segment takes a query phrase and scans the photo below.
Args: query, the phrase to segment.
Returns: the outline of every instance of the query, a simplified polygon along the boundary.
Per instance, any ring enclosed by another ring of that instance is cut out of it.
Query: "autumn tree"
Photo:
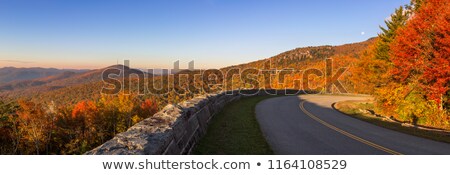
[[[119,112],[117,106],[116,108],[117,104],[116,96],[114,95],[107,95],[103,94],[101,98],[100,97],[98,106],[99,104],[100,113],[99,115],[103,116],[106,130],[108,132],[112,135],[118,134],[117,127],[119,119]]]
[[[48,127],[51,120],[45,113],[41,105],[29,101],[21,100],[17,103],[19,103],[19,109],[17,112],[19,123],[19,128],[24,134],[23,138],[24,142],[23,141],[22,147],[23,153],[28,154],[34,153],[37,154],[43,153],[44,149],[45,149],[49,139],[47,138],[48,136],[49,129]]]
[[[396,38],[398,30],[406,25],[406,23],[410,15],[410,12],[401,6],[391,15],[389,19],[385,21],[386,27],[380,27],[382,32],[378,35],[376,42],[361,53],[360,59],[354,65],[351,70],[352,76],[352,80],[355,87],[356,92],[360,93],[369,94],[373,94],[380,88],[386,87],[390,80],[390,76],[388,75],[388,71],[392,65],[389,58],[390,46],[392,42]]]
[[[135,113],[136,101],[137,100],[134,95],[130,94],[120,93],[117,97],[115,103],[116,101],[116,106],[118,110],[119,114],[117,129],[118,132],[125,132],[128,128],[132,126],[133,120],[132,120]]]
[[[157,101],[154,99],[146,99],[140,104],[139,113],[139,120],[141,120],[150,117],[157,112],[158,112],[158,108],[159,109]],[[135,120],[134,123],[135,123],[139,122]]]
[[[392,71],[390,72],[393,77],[394,81],[408,87],[409,91],[408,95],[412,93],[421,93],[426,98],[423,100],[431,100],[435,101],[438,107],[443,110],[450,84],[450,36],[450,1],[434,0],[423,1],[421,6],[405,27],[399,30],[398,35],[393,42],[391,46],[390,59],[394,65]],[[445,121],[445,119],[440,120]]]
[[[16,154],[18,151],[19,145],[21,138],[22,134],[19,132],[18,127],[18,122],[16,112],[18,108],[17,104],[13,102],[10,102],[6,103],[2,101],[0,101],[0,145],[1,149],[0,150],[0,154]]]
[[[386,85],[389,79],[387,72],[389,68],[389,65],[387,61],[380,59],[375,59],[375,55],[377,46],[378,45],[374,44],[369,46],[367,50],[362,52],[359,60],[355,62],[353,66],[350,69],[350,78],[355,92],[363,94],[373,94],[376,90],[376,89]]]
[[[86,151],[89,147],[90,143],[88,142],[91,142],[95,140],[96,133],[98,129],[96,126],[102,122],[98,120],[98,109],[95,103],[91,101],[82,101],[78,103],[77,103],[74,108],[72,112],[72,118],[74,119],[76,127],[78,138],[75,142],[80,142],[81,144],[80,146],[82,150],[81,152]]]

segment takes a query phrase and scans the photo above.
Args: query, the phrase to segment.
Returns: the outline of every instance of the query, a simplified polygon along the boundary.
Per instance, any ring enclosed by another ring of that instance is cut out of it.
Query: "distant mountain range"
[[[28,80],[40,78],[57,75],[66,72],[80,73],[88,71],[88,70],[63,69],[47,68],[37,68],[39,67],[31,68],[23,68],[7,67],[3,67],[5,68],[0,68],[0,85],[2,84],[11,82],[16,81]]]
[[[18,95],[18,94],[27,96],[25,95],[32,93],[46,92],[67,87],[74,86],[96,82],[100,82],[102,79],[102,73],[107,69],[113,68],[122,71],[122,73],[130,74],[134,74],[143,73],[142,71],[135,69],[131,69],[125,66],[121,65],[114,65],[102,69],[90,70],[79,70],[57,69],[33,68],[11,68],[13,67],[0,68],[0,72],[4,72],[12,77],[7,79],[5,75],[2,74],[5,80],[4,82],[0,82],[0,92],[3,96]],[[13,76],[17,80],[9,80],[13,78]]]

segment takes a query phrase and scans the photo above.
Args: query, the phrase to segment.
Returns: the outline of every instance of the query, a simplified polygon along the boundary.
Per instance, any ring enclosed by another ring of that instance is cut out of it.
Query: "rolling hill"
[[[278,68],[286,68],[293,64],[316,61],[337,56],[349,56],[353,57],[358,58],[360,53],[366,49],[369,45],[375,42],[376,38],[371,38],[365,41],[335,46],[328,45],[320,46],[314,46],[298,48],[281,53],[272,57],[248,63],[226,67],[222,69],[241,68],[251,67],[254,68],[260,68],[265,62],[270,60],[272,65]]]
[[[122,71],[122,73],[119,78],[123,76],[123,73],[128,74],[142,74],[143,72],[139,70],[135,69],[131,69],[125,66],[121,65],[113,65],[105,68],[87,71],[79,72],[67,71],[55,69],[54,72],[61,72],[61,73],[52,75],[45,77],[28,80],[18,80],[7,83],[0,85],[0,97],[11,99],[22,98],[30,98],[34,96],[40,96],[43,94],[48,94],[52,92],[57,90],[66,88],[71,89],[79,87],[88,87],[94,85],[101,84],[102,76],[103,71],[110,69],[116,69]],[[85,93],[85,90],[81,90],[81,94]],[[21,70],[26,71],[26,68],[22,68]],[[148,76],[150,74],[144,73]],[[36,68],[30,68],[33,70]],[[86,93],[90,95],[91,93]]]
[[[15,82],[19,81],[36,79],[61,74],[65,72],[69,72],[80,73],[88,71],[86,70],[64,69],[46,68],[40,68],[36,67],[32,68],[23,68],[7,67],[3,67],[5,68],[0,68],[0,85],[2,85],[6,83]]]

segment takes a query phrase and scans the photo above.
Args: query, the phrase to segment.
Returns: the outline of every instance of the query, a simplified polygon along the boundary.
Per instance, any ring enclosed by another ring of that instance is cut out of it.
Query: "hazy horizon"
[[[28,66],[30,67],[25,66],[19,67],[21,66],[1,66],[3,64],[0,64],[0,69],[1,68],[13,67],[14,68],[34,68],[55,69],[66,69],[71,70],[69,69],[78,70],[91,70],[100,69],[116,65],[124,65],[124,60],[130,60],[133,64],[133,60],[132,58],[130,59],[116,60],[116,63],[107,65],[103,65],[99,67],[88,68],[78,67],[56,67],[34,66]],[[173,62],[178,61],[180,61],[180,68],[183,69],[188,69],[188,63],[191,61],[196,61],[195,59],[191,60],[186,60],[175,59],[171,60],[164,60],[164,62],[167,62],[168,66],[166,67],[142,67],[147,65],[138,65],[134,64],[130,65],[131,68],[136,69],[172,69],[173,67]],[[283,51],[282,51],[273,55],[263,58],[257,58],[254,60],[249,60],[249,62],[256,61],[269,58],[277,55],[284,52],[292,50],[297,48],[301,48],[302,47],[298,47]],[[237,63],[239,64],[225,65],[221,67],[202,67],[198,69],[217,69],[243,64],[247,64],[245,63]],[[22,63],[24,62],[12,60],[0,60],[0,62],[6,62],[13,63],[15,62]],[[306,47],[311,47],[326,46],[329,44],[325,44],[323,45],[319,45],[303,46]],[[366,41],[375,37],[370,37],[364,40],[360,41],[359,42],[361,42]],[[340,44],[342,45],[356,43],[358,43],[358,41],[357,42],[347,43]],[[26,64],[31,64],[34,62],[26,62]],[[200,66],[196,63],[195,66],[197,68]],[[330,45],[333,46],[340,46],[338,45]]]

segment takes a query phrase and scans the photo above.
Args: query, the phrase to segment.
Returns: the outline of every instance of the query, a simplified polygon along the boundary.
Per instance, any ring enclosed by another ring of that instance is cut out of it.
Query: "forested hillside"
[[[231,76],[226,79],[227,84],[231,84],[228,87],[232,89],[243,88],[249,88],[298,89],[320,91],[324,90],[326,83],[325,78],[326,80],[326,59],[332,59],[333,67],[332,74],[336,74],[340,68],[350,68],[360,58],[361,54],[365,50],[376,41],[376,38],[372,38],[366,41],[338,46],[323,46],[300,48],[285,52],[270,58],[265,59],[245,64],[227,67],[222,69],[222,72],[227,72],[231,75],[233,71],[239,69],[241,72],[247,69],[256,69],[265,71],[265,73],[260,72],[256,77],[258,84],[242,81],[232,80]],[[347,92],[355,92],[353,83],[349,79],[349,73],[348,71],[339,78],[341,82],[345,83]],[[252,74],[255,73],[251,71],[246,71]],[[313,70],[318,70],[319,72],[313,72]]]
[[[180,85],[168,83],[168,79],[173,80],[175,76],[156,76],[121,65],[117,65],[102,69],[90,71],[83,73],[51,76],[29,81],[21,81],[24,85],[12,90],[3,90],[0,102],[0,154],[81,154],[99,145],[112,138],[115,134],[123,132],[133,125],[155,113],[169,103],[177,103],[193,97],[201,91],[186,92]],[[121,73],[114,76],[123,85],[124,89],[117,93],[110,94],[102,92],[103,87],[109,87],[106,83],[102,81],[102,72],[106,70],[116,70]],[[145,86],[152,83],[161,84],[164,88],[141,93]],[[192,80],[183,80],[179,83],[193,84]],[[145,79],[139,80],[136,75],[144,75]],[[36,84],[28,82],[44,82]]]

